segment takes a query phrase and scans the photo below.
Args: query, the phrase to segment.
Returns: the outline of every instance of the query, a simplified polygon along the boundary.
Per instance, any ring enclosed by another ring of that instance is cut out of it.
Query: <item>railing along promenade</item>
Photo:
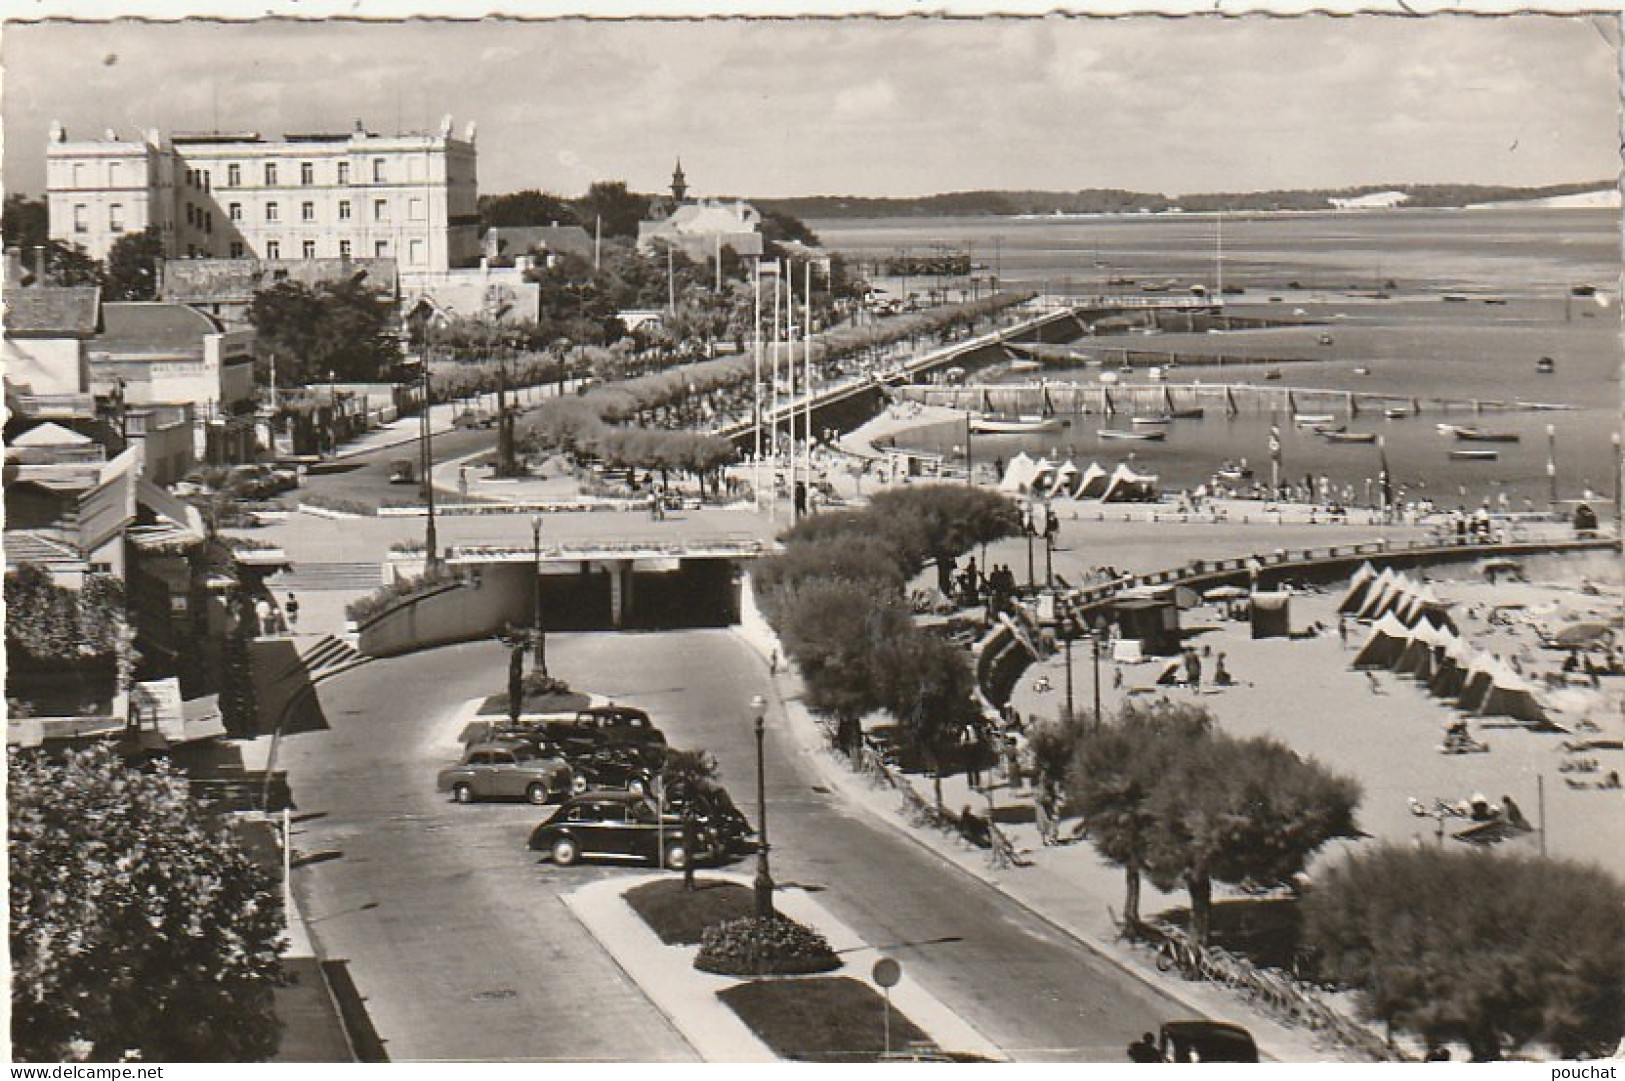
[[[880,370],[846,377],[814,390],[810,401],[805,393],[781,400],[777,407],[763,407],[760,423],[765,431],[812,408],[816,410],[855,396],[875,392],[877,388],[905,384],[921,373],[950,366],[980,350],[1001,346],[1031,334],[1041,338],[1047,329],[1070,322],[1081,312],[1124,308],[1178,310],[1216,307],[1215,300],[1193,296],[1102,298],[1057,305],[1031,304],[1039,312],[1033,317],[925,351]],[[716,428],[715,434],[736,440],[753,433],[757,422],[747,417]]]

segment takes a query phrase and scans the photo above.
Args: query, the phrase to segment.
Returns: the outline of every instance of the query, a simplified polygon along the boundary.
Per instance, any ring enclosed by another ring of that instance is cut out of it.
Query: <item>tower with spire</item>
[[[674,206],[685,203],[688,187],[681,163],[678,157],[671,181],[671,190]]]

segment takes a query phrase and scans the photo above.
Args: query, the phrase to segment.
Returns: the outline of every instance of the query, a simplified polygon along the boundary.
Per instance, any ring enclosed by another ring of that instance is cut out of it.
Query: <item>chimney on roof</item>
[[[365,135],[365,129],[361,119],[357,118],[354,123],[354,133],[360,135]]]

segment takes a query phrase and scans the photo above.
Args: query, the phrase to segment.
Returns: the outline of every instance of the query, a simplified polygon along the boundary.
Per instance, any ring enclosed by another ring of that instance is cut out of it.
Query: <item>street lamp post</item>
[[[1558,492],[1555,450],[1556,434],[1555,425],[1547,424],[1546,431],[1548,442],[1548,456],[1546,466],[1549,484],[1549,501],[1555,510],[1558,499]]]
[[[542,515],[538,514],[531,518],[533,537],[533,566],[534,574],[532,642],[533,648],[533,670],[539,672],[545,679],[547,675],[545,630],[543,619],[541,548],[540,544],[543,521]]]
[[[1069,723],[1075,717],[1074,696],[1073,661],[1073,639],[1077,628],[1075,621],[1069,618],[1066,625],[1066,636],[1064,640],[1066,672],[1065,688],[1066,692],[1066,712]]]
[[[1033,540],[1035,529],[1035,524],[1033,518],[1033,506],[1029,501],[1024,519],[1024,531],[1026,539],[1028,580],[1029,591],[1036,587],[1034,563]]]
[[[431,339],[434,316],[432,311],[424,328],[423,354],[421,362],[422,397],[420,419],[421,451],[421,488],[426,507],[425,544],[425,571],[432,573],[438,568],[439,560],[436,526],[435,496],[432,473],[433,463],[432,451],[431,394],[430,363],[432,355]]]
[[[769,843],[767,813],[765,798],[765,773],[764,750],[766,699],[758,693],[751,698],[750,707],[753,715],[756,744],[757,784],[759,830],[756,874],[754,882],[755,915],[759,920],[774,915],[773,900],[774,885],[769,868]]]
[[[1100,639],[1104,629],[1104,621],[1099,621],[1093,627],[1091,633],[1093,676],[1094,722],[1094,728],[1098,730],[1102,722],[1100,667]]]

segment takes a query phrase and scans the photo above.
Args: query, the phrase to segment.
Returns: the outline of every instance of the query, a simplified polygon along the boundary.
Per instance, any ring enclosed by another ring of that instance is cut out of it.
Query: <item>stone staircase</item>
[[[277,594],[287,591],[346,591],[363,593],[375,590],[382,584],[382,564],[374,562],[300,562],[295,564],[292,570],[278,575],[266,583]]]

